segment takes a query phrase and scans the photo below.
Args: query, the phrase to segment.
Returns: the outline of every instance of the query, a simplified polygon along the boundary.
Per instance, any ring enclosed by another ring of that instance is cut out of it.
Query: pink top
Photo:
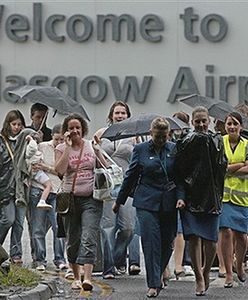
[[[84,144],[81,158],[75,184],[74,193],[77,196],[86,196],[84,197],[90,196],[93,192],[94,174],[94,170],[96,158],[95,154],[90,141],[84,139]],[[80,152],[80,149],[75,151],[76,150],[71,149],[69,153],[69,164],[66,172],[63,179],[63,191],[67,192],[71,192],[74,175],[76,170]],[[65,147],[65,143],[57,145],[56,149],[62,153],[64,152]]]

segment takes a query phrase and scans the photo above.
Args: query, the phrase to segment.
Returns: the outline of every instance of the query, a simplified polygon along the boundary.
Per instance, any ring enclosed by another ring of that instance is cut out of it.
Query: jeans
[[[6,237],[10,228],[11,228],[10,247],[10,257],[15,258],[21,258],[22,256],[22,245],[21,241],[22,237],[24,220],[25,219],[26,207],[17,207],[16,208],[15,203],[13,198],[8,204],[1,207],[0,210],[0,244],[3,244]]]
[[[46,267],[46,243],[47,223],[49,220],[53,233],[53,242],[54,258],[53,263],[57,266],[61,263],[65,263],[64,252],[64,240],[57,237],[57,227],[55,207],[56,199],[56,194],[50,193],[46,202],[54,207],[47,211],[36,207],[40,199],[42,193],[42,189],[31,187],[30,194],[30,206],[31,228],[32,241],[34,248],[34,256],[37,264],[42,264]]]
[[[173,242],[176,235],[177,229],[177,217],[176,210],[171,212],[155,212],[137,208],[137,215],[139,220],[141,237],[142,247],[144,255],[145,260],[146,276],[148,288],[161,288],[161,277],[164,270],[168,263],[170,258],[173,251]]]
[[[103,250],[104,261],[103,276],[110,273],[114,274],[114,266],[119,267],[126,265],[126,258],[127,248],[132,238],[135,224],[135,209],[132,205],[132,198],[128,198],[128,199],[125,205],[120,207],[119,212],[115,215],[112,210],[113,201],[108,201],[104,202],[103,213],[101,224],[102,252]]]
[[[130,243],[129,242],[128,251],[129,255],[128,256],[129,263],[129,267],[132,265],[140,266],[140,228],[138,219],[136,216],[136,219],[134,233],[133,237]]]

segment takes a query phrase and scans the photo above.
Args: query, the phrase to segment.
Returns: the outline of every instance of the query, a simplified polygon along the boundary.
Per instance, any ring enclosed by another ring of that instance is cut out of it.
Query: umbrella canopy
[[[226,102],[222,101],[218,101],[211,98],[206,97],[198,95],[199,94],[193,94],[186,97],[179,99],[179,101],[188,105],[193,108],[197,106],[203,106],[207,108],[209,112],[209,115],[219,120],[224,121],[227,114],[231,112],[237,112],[241,114],[243,121],[243,127],[247,129],[248,129],[248,118],[241,113],[236,110],[233,106]]]
[[[156,117],[161,117],[161,115],[153,113],[144,113],[137,116],[134,116],[120,122],[114,123],[110,127],[106,129],[101,138],[106,138],[112,141],[136,136],[146,135],[150,134],[149,130],[150,130],[151,123]],[[175,117],[165,117],[169,123],[172,130],[179,129],[188,128],[189,126],[185,123]]]
[[[34,103],[40,103],[52,108],[57,112],[63,114],[78,113],[84,118],[90,121],[89,117],[82,105],[81,105],[76,101],[56,87],[36,86],[30,86],[26,85],[18,88],[12,91],[9,91],[9,93],[19,96],[17,102],[21,100],[28,100]]]

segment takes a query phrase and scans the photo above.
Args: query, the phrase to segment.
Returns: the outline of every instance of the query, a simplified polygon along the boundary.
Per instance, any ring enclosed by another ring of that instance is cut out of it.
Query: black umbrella
[[[209,115],[219,120],[224,121],[226,116],[231,112],[237,112],[241,114],[243,121],[243,127],[247,129],[248,129],[248,118],[241,113],[236,110],[233,106],[226,102],[222,101],[218,101],[211,98],[205,97],[197,94],[193,94],[179,99],[179,101],[188,105],[193,108],[197,106],[203,106],[207,108],[209,112]]]
[[[144,113],[137,116],[134,116],[120,122],[114,123],[110,127],[106,129],[101,138],[106,138],[112,141],[136,136],[149,135],[150,126],[152,121],[156,118],[162,116],[155,113]],[[165,117],[169,123],[172,130],[179,129],[188,128],[189,126],[185,123],[175,117]]]
[[[12,94],[19,96],[17,101],[24,100],[28,100],[34,103],[40,103],[52,108],[57,112],[64,114],[77,113],[89,121],[90,121],[89,117],[82,105],[81,105],[76,101],[56,87],[36,86],[31,86],[25,85],[27,86],[22,86],[16,89],[8,92]]]

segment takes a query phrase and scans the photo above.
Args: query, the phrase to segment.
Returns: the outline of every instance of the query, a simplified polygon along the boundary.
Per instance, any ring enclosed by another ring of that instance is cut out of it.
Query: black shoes
[[[178,271],[174,270],[174,274],[176,278],[176,280],[179,280],[179,277],[185,277],[185,273],[184,270],[180,271]]]
[[[137,275],[141,272],[141,268],[137,265],[131,265],[129,268],[129,275]]]
[[[246,280],[246,274],[241,274],[243,275],[237,275],[238,278],[241,283],[244,283]]]
[[[233,282],[229,282],[224,284],[224,288],[232,288],[233,286]]]
[[[147,291],[146,296],[149,298],[154,298],[158,296],[161,290],[160,288],[151,288]]]

